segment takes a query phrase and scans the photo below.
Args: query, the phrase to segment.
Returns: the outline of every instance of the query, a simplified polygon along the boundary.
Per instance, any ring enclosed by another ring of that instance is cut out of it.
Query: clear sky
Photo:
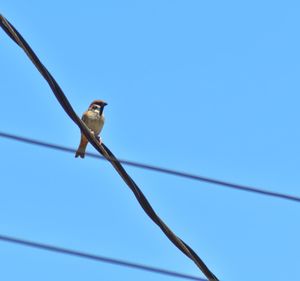
[[[181,170],[205,176],[300,196],[300,135],[299,128],[300,78],[299,1],[219,1],[185,0],[37,1],[10,1],[1,2],[1,11],[22,34],[57,80],[79,115],[86,110],[93,99],[104,99],[109,103],[105,110],[106,122],[102,135],[103,141],[118,157]],[[0,196],[0,233],[26,239],[182,272],[203,277],[195,265],[172,245],[155,224],[146,216],[130,191],[110,165],[103,161],[92,159],[75,159],[73,155],[0,139],[1,167]],[[300,280],[300,204],[128,167],[129,173],[141,188],[157,212],[174,231],[179,236],[191,246],[222,281],[285,280]],[[78,147],[80,131],[63,111],[45,81],[22,51],[0,29],[0,121],[0,131],[11,133],[72,147]],[[75,281],[88,280],[173,280],[173,278],[31,249],[0,242],[0,280],[71,280]]]

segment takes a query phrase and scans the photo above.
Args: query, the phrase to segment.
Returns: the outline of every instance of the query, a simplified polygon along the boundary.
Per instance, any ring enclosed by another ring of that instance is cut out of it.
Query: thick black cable
[[[122,159],[118,159],[119,162],[123,164],[143,169],[145,169],[176,176],[190,179],[194,180],[222,186],[232,188],[239,190],[244,191],[255,193],[262,195],[288,200],[294,201],[300,203],[300,198],[292,195],[274,192],[261,189],[233,183],[226,182],[216,179],[209,178],[197,175],[179,171],[160,167],[141,163]],[[43,147],[57,150],[71,153],[75,153],[76,149],[46,142],[20,136],[3,132],[0,131],[0,137],[10,139],[21,142],[39,146]],[[106,160],[106,158],[98,154],[86,152],[86,156],[99,159]]]
[[[185,279],[191,280],[206,281],[206,280],[198,277],[182,273],[177,272],[155,267],[145,265],[107,257],[92,254],[74,250],[68,249],[47,244],[40,243],[3,235],[0,235],[0,240],[6,242],[25,246],[38,249],[49,251],[82,258],[111,264],[126,267],[137,269],[170,276]]]
[[[142,192],[137,185],[128,174],[112,153],[104,144],[100,145],[98,141],[88,128],[77,115],[65,95],[56,81],[41,62],[28,44],[18,31],[11,25],[7,19],[0,15],[0,24],[3,29],[15,43],[19,45],[27,55],[48,83],[57,99],[68,115],[77,125],[88,140],[100,154],[102,154],[112,165],[135,195],[141,206],[147,214],[161,229],[173,244],[192,260],[210,281],[218,281],[218,279],[208,268],[200,258],[193,250],[171,231],[171,230],[157,215]]]

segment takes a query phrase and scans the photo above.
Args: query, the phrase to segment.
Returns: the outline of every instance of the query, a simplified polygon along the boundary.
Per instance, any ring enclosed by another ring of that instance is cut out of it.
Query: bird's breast
[[[99,114],[92,112],[87,112],[86,117],[84,120],[85,124],[97,135],[100,133],[103,127],[105,119],[103,114],[100,116]]]

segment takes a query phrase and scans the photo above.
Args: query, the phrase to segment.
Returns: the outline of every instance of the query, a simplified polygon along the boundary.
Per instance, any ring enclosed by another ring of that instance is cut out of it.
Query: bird
[[[104,125],[105,117],[104,119],[104,114],[103,112],[104,108],[107,104],[105,101],[101,100],[94,100],[90,105],[88,109],[83,114],[81,119],[87,126],[98,140],[101,145],[102,141],[99,135]],[[75,155],[76,159],[79,155],[79,157],[84,158],[85,157],[85,153],[88,142],[88,141],[84,134],[81,131],[81,138],[80,143]]]

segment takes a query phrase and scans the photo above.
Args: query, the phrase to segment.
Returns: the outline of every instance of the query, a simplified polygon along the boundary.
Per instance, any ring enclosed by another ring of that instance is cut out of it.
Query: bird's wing
[[[83,117],[81,118],[84,123],[87,123],[88,119],[88,111],[84,112],[85,113],[81,116]]]

